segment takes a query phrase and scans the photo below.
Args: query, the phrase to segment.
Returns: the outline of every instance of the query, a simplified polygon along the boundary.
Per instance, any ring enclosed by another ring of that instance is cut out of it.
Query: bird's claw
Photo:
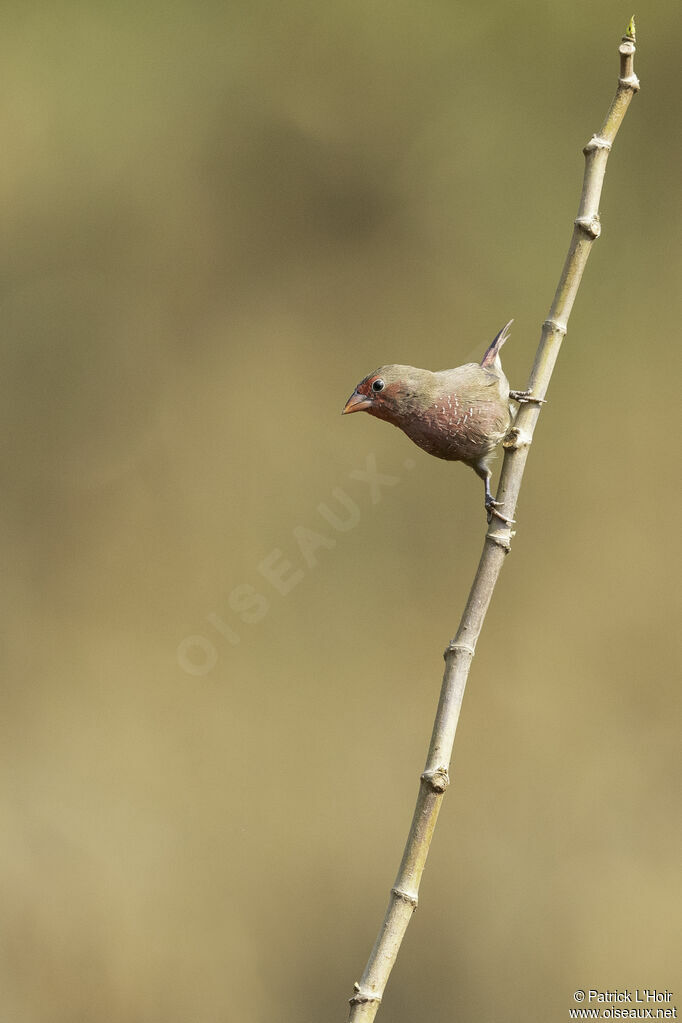
[[[505,525],[510,526],[515,524],[515,520],[507,517],[497,510],[503,503],[491,499],[486,501],[485,505],[487,514],[487,519],[490,524],[493,517],[495,517],[502,521]]]
[[[510,390],[509,397],[513,400],[521,404],[526,403],[535,403],[539,405],[547,403],[546,399],[542,399],[538,397],[533,396],[531,390],[517,391],[519,390]]]

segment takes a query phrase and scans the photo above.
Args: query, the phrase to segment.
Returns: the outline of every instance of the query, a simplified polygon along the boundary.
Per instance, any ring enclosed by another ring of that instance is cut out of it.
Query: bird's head
[[[359,411],[365,411],[379,418],[395,423],[411,413],[422,410],[430,404],[434,373],[409,366],[397,365],[388,365],[381,367],[364,378],[356,387],[343,408],[342,414],[348,414]]]

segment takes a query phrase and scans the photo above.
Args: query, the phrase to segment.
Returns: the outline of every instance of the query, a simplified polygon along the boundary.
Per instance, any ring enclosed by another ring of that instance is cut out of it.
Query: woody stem
[[[599,203],[610,149],[635,91],[640,87],[633,69],[635,46],[634,18],[620,44],[620,72],[617,90],[601,129],[585,146],[585,170],[579,207],[567,255],[549,314],[542,326],[541,337],[527,387],[536,400],[522,404],[507,440],[497,499],[502,518],[493,517],[486,534],[482,554],[457,633],[445,650],[445,670],[425,769],[421,775],[416,807],[399,870],[391,891],[387,911],[364,972],[350,1001],[350,1023],[366,1023],[374,1019],[406,930],[418,901],[419,887],[443,797],[449,781],[448,771],[464,692],[476,646],[502,565],[511,547],[513,517],[532,438],[567,326],[589,253],[600,232]]]

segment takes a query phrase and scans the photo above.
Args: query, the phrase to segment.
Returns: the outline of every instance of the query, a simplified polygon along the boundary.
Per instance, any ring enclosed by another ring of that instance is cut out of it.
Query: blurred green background
[[[199,1023],[340,1020],[378,929],[409,825],[440,685],[443,647],[454,632],[480,551],[485,525],[480,481],[467,469],[428,458],[388,425],[338,413],[357,380],[384,361],[444,368],[477,358],[505,320],[516,317],[504,364],[514,387],[524,385],[569,240],[583,172],[582,147],[600,126],[618,78],[617,46],[632,11],[618,2],[363,3],[5,4],[0,39],[3,72],[1,453],[3,486],[2,957],[0,1017],[13,1023]],[[642,83],[613,150],[601,206],[603,233],[591,256],[527,469],[514,540],[473,665],[445,802],[420,898],[379,1018],[406,1021],[567,1020],[575,988],[679,988],[679,730],[677,558],[680,278],[679,4],[640,3],[636,68]],[[375,493],[357,476],[369,460],[394,480]]]

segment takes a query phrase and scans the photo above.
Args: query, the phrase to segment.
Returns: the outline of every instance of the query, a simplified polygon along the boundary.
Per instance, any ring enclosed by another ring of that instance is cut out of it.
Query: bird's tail
[[[512,319],[500,330],[486,351],[480,364],[483,368],[489,368],[494,364],[497,357],[502,346],[509,337],[511,325],[514,321]]]

